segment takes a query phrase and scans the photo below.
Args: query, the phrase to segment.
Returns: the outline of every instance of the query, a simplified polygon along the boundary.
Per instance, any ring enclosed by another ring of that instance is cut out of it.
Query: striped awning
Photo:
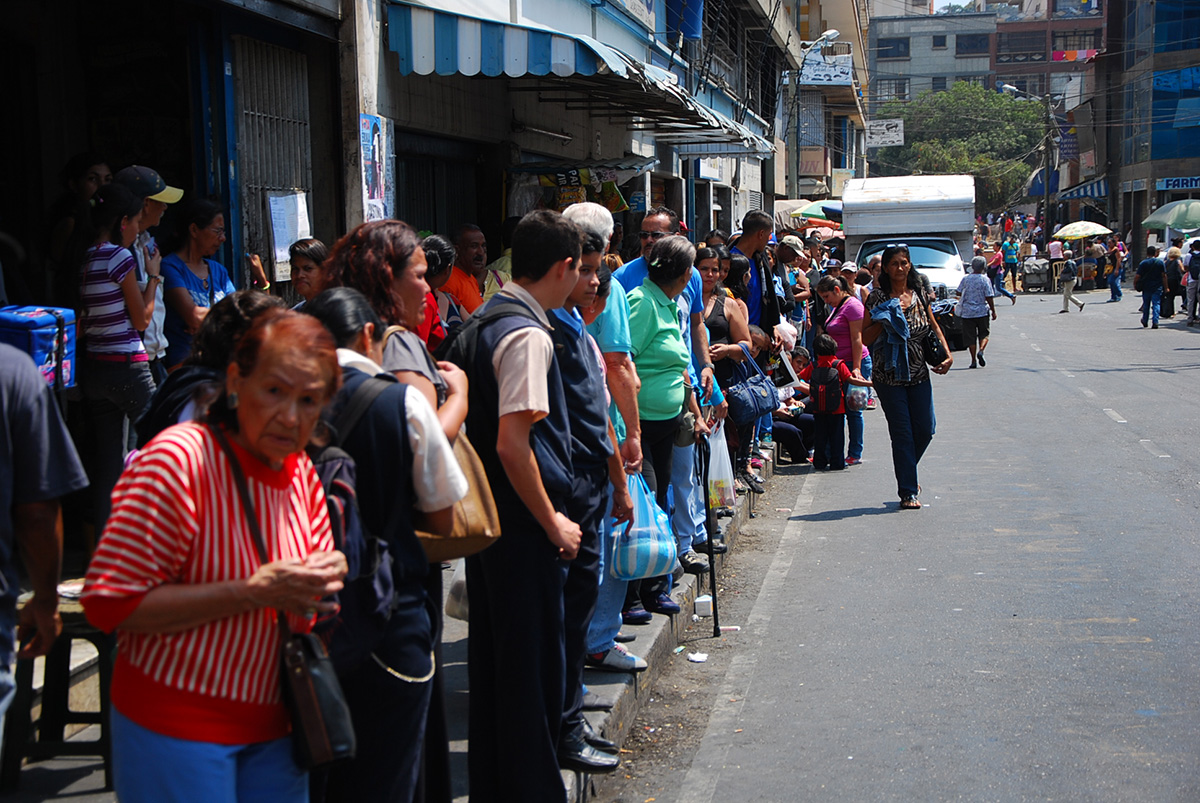
[[[1087,198],[1098,199],[1107,199],[1109,192],[1107,178],[1101,177],[1069,188],[1059,193],[1059,200],[1067,200]]]
[[[591,76],[599,73],[626,74],[625,63],[614,50],[588,37],[563,34],[547,29],[470,17],[421,6],[395,3],[388,6],[388,47],[399,56],[400,74],[488,76]]]
[[[742,124],[707,107],[679,85],[677,77],[668,70],[642,62],[587,36],[568,34],[548,29],[466,16],[393,0],[388,4],[388,48],[397,54],[401,75],[458,75],[528,79],[511,83],[508,90],[536,92],[542,102],[559,102],[572,111],[584,111],[594,118],[615,122],[624,121],[628,130],[654,132],[656,139],[680,148],[682,156],[729,154],[768,156],[773,152],[772,144]]]

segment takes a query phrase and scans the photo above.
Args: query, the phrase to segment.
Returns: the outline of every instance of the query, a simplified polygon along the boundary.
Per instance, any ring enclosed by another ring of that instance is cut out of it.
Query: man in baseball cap
[[[154,169],[138,165],[133,165],[120,170],[113,180],[144,200],[138,235],[130,249],[137,263],[136,275],[139,288],[144,291],[148,283],[155,282],[155,302],[151,319],[142,337],[150,362],[151,373],[158,385],[166,380],[165,359],[167,340],[163,329],[166,311],[163,292],[162,255],[153,237],[148,230],[159,224],[168,205],[179,201],[183,195],[183,190],[168,185]]]
[[[170,204],[178,202],[183,197],[183,190],[167,185],[157,172],[150,168],[138,165],[131,165],[118,172],[114,179],[136,195],[145,199]]]

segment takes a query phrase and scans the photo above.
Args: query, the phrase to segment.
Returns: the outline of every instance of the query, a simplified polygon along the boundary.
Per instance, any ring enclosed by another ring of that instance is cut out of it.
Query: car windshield
[[[953,243],[944,241],[914,241],[907,244],[909,251],[911,263],[918,269],[941,269],[956,268],[956,249]],[[888,244],[884,242],[871,242],[863,245],[859,254],[859,264],[865,264],[873,254],[882,253]]]

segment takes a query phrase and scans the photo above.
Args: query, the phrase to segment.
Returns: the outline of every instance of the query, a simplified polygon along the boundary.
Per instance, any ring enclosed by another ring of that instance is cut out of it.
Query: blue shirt
[[[689,363],[689,378],[694,388],[699,388],[697,361],[692,348],[691,315],[703,316],[704,305],[702,280],[698,270],[693,267],[691,278],[682,292],[674,299],[677,305],[681,332],[685,346],[692,358]],[[613,275],[628,294],[641,285],[648,276],[648,268],[644,257],[639,257],[618,269]],[[701,371],[706,358],[698,367]],[[602,343],[600,349],[605,350]]]
[[[995,291],[992,283],[985,274],[977,274],[973,273],[964,277],[960,283],[958,289],[962,302],[961,318],[977,318],[990,316],[990,310],[986,299],[995,296]]]
[[[196,306],[210,308],[218,301],[236,291],[225,268],[214,260],[205,259],[209,272],[208,285],[191,271],[179,256],[172,254],[162,259],[161,268],[164,279],[164,292],[177,288],[185,289]],[[166,361],[169,366],[177,365],[190,354],[193,335],[188,332],[182,318],[168,305],[163,329],[168,341]]]
[[[604,311],[586,329],[595,340],[602,353],[620,353],[629,354],[632,350],[629,326],[629,310],[628,301],[622,285],[618,285],[620,292],[611,290]],[[626,437],[626,427],[615,401],[610,404],[609,413],[618,441],[623,442]]]

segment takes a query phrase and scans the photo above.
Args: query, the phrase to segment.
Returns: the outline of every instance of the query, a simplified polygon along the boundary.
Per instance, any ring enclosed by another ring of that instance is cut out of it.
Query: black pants
[[[813,466],[819,469],[841,470],[845,468],[845,415],[816,413],[814,417],[815,428],[814,433],[814,447]]]
[[[399,590],[400,605],[394,614],[395,631],[384,638],[375,654],[385,666],[371,658],[339,678],[351,712],[357,743],[355,759],[334,765],[329,771],[323,800],[333,803],[372,800],[402,803],[418,800],[418,780],[421,770],[427,715],[433,691],[433,620],[437,606],[431,603],[420,583]],[[323,799],[314,794],[314,801]]]
[[[577,557],[567,564],[567,575],[563,593],[566,667],[563,736],[567,734],[582,721],[582,683],[588,632],[598,596],[600,560],[600,531],[611,491],[606,466],[588,468],[576,466],[571,500],[568,504],[568,516],[582,528],[582,538]]]
[[[566,796],[556,757],[565,697],[564,583],[568,569],[544,531],[519,501],[500,497],[496,498],[503,536],[487,549],[466,559],[469,606],[468,668],[470,694],[468,771],[471,803],[519,799],[564,803]],[[555,508],[565,512],[565,505],[559,499]]]
[[[655,421],[642,420],[640,424],[642,440],[643,460],[642,474],[650,490],[654,494],[658,505],[669,516],[671,511],[669,489],[674,454],[674,438],[679,426],[680,415],[671,419]],[[663,589],[663,578],[629,581],[626,599],[626,610],[637,602],[652,598]],[[670,590],[670,577],[666,576],[666,590]]]
[[[781,445],[793,463],[804,462],[808,460],[808,450],[802,431],[789,421],[776,417],[773,421],[772,434],[773,440]]]

